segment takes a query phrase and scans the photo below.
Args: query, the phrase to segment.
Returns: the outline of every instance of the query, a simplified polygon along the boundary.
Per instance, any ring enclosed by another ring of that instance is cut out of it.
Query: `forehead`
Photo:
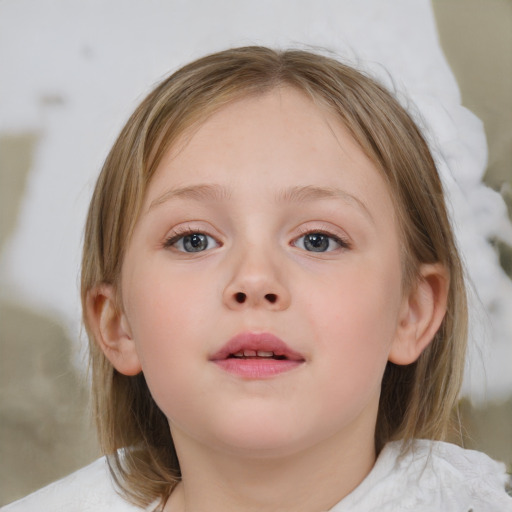
[[[164,154],[150,183],[145,197],[144,210],[164,199],[167,192],[213,184],[226,195],[240,194],[250,198],[273,197],[287,193],[291,188],[312,187],[340,190],[358,199],[368,207],[377,201],[392,215],[394,210],[388,188],[381,173],[365,154],[335,113],[292,87],[278,87],[262,95],[246,97],[228,104],[180,136]]]
[[[241,159],[246,167],[251,163],[259,168],[261,176],[271,174],[275,177],[277,170],[269,163],[277,158],[305,159],[304,165],[310,165],[309,178],[313,180],[322,174],[322,166],[331,167],[337,163],[349,168],[351,160],[356,165],[378,172],[335,113],[294,88],[287,86],[281,86],[261,95],[238,99],[221,108],[205,120],[196,124],[180,136],[164,154],[153,179],[159,180],[168,169],[173,169],[174,181],[193,181],[198,174],[219,178],[224,165]],[[289,169],[281,167],[279,175],[284,176]],[[236,180],[236,173],[229,177]],[[208,165],[203,165],[207,159]],[[186,166],[186,171],[180,172]]]

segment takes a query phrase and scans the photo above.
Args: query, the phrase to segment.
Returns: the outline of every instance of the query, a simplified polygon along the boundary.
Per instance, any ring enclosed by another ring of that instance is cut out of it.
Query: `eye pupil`
[[[195,233],[190,235],[185,236],[183,240],[183,246],[187,252],[197,252],[202,251],[206,249],[208,245],[208,240],[206,235],[199,233]]]
[[[329,247],[329,237],[321,233],[310,233],[305,236],[304,241],[304,246],[307,250],[315,252],[322,252],[326,251]]]

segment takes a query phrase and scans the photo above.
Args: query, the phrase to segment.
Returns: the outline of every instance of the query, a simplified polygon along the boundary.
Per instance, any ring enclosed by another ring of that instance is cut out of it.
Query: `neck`
[[[165,512],[257,512],[311,512],[328,510],[357,487],[370,471],[375,461],[373,435],[365,442],[361,442],[360,432],[357,440],[337,435],[303,451],[279,457],[257,457],[216,451],[185,439],[179,433],[173,431],[177,448],[181,445],[180,461],[183,479],[165,507]]]

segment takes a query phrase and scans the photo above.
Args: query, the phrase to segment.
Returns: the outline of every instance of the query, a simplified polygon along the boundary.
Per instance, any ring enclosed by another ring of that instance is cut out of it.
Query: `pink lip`
[[[256,333],[246,332],[235,336],[226,343],[220,350],[213,354],[210,360],[227,372],[250,379],[258,379],[267,378],[293,369],[301,365],[305,360],[301,354],[289,348],[282,340],[270,333]],[[234,357],[234,355],[243,352],[273,352],[275,358],[267,357]]]

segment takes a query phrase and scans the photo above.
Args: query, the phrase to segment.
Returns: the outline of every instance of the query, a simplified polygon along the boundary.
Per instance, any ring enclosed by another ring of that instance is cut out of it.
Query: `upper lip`
[[[291,349],[286,343],[276,336],[270,333],[243,332],[234,336],[219,350],[212,355],[210,360],[215,361],[227,359],[235,354],[245,351],[254,351],[273,352],[275,356],[283,357],[290,360],[300,361],[304,361],[304,357],[298,352]]]

